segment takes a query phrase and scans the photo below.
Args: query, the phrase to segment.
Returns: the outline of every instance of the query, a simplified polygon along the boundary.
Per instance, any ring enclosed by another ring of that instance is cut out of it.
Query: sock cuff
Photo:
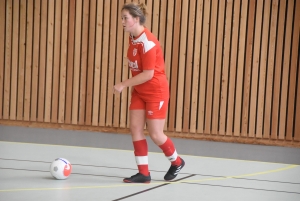
[[[148,165],[148,156],[135,156],[136,164],[139,165]]]
[[[168,160],[172,162],[176,161],[176,160],[178,156],[176,149],[173,154],[170,156],[165,156],[169,159]]]

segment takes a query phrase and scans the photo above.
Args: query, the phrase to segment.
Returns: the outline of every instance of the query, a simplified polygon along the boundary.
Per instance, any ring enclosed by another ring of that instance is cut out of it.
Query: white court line
[[[62,145],[46,144],[35,143],[19,142],[1,141],[0,142],[1,143],[19,144],[31,144],[41,146],[55,146],[73,148],[89,149],[106,150],[122,151],[129,152],[133,152],[133,150],[114,149],[106,148],[89,147],[81,146]],[[180,154],[178,155],[184,156],[200,158],[216,159],[221,160],[230,160],[234,161],[251,162],[268,164],[272,164],[289,165],[297,165],[295,164],[280,163],[272,162],[255,161],[251,160],[234,159],[226,158],[212,157],[202,156],[198,156],[192,155]],[[164,154],[161,152],[149,152],[147,153],[156,154]]]

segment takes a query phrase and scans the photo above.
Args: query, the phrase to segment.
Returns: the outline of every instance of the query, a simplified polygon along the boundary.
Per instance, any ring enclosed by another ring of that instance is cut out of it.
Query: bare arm
[[[130,87],[144,83],[152,79],[152,78],[154,74],[154,70],[144,70],[143,72],[122,82],[115,85],[114,86],[114,92],[116,92],[121,93],[124,88],[126,87]]]

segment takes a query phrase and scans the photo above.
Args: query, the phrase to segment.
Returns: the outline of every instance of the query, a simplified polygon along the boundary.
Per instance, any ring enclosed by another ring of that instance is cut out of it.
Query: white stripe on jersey
[[[173,154],[171,155],[173,156],[167,156],[168,160],[172,162],[176,160],[178,156],[176,149]]]
[[[149,41],[147,37],[145,31],[138,39],[135,40],[131,40],[135,43],[142,43],[144,48],[144,54],[150,50],[155,46],[155,43],[153,41]]]
[[[136,164],[139,165],[148,165],[148,156],[135,156]]]

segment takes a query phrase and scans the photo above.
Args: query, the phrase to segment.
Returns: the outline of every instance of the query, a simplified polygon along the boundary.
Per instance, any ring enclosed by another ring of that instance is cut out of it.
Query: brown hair
[[[139,17],[139,21],[142,26],[145,23],[146,19],[147,12],[146,9],[146,5],[143,3],[138,3],[140,4],[134,3],[128,3],[123,5],[122,10],[127,10],[130,14],[131,16],[135,17]]]

